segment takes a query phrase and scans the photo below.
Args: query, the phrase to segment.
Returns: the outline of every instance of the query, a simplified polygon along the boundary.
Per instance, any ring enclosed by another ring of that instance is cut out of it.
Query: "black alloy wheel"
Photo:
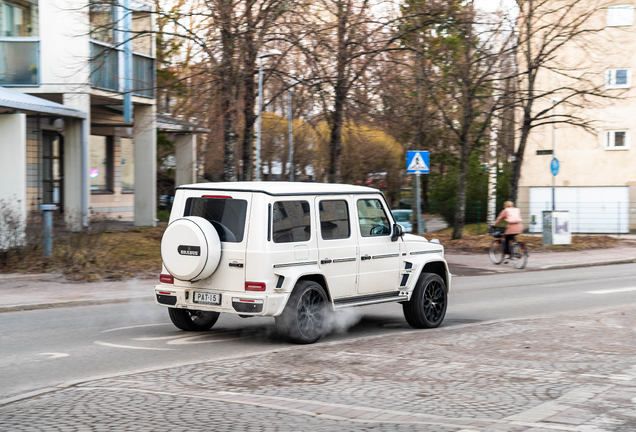
[[[304,344],[308,344],[316,342],[322,335],[326,327],[328,312],[328,302],[326,294],[323,287],[317,283],[312,281],[302,281],[297,284],[292,293],[282,314],[276,318],[276,325],[279,332],[285,339],[293,343]]]
[[[403,309],[404,315],[409,325],[415,328],[436,328],[441,324],[445,316],[447,305],[447,290],[444,281],[439,275],[432,273],[422,273],[409,302],[403,302]]]

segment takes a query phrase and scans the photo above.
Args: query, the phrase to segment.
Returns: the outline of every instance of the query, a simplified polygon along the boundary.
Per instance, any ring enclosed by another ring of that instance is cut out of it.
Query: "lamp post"
[[[294,153],[293,144],[293,135],[292,112],[292,87],[299,83],[301,81],[293,80],[288,83],[289,87],[287,91],[288,93],[288,123],[289,145],[289,171],[290,169],[289,181],[292,182],[294,181],[294,166],[293,151]]]
[[[555,109],[556,105],[562,100],[559,98],[551,98],[550,100],[553,105],[552,108],[552,151],[553,161],[556,157],[555,152],[555,133],[556,129],[554,121]],[[556,175],[554,173],[552,176],[552,211],[555,211],[555,179]]]
[[[263,58],[283,54],[278,50],[274,49],[259,53],[257,57],[259,60],[259,68],[258,91],[258,108],[257,131],[257,137],[255,163],[255,173],[254,177],[255,181],[260,181],[260,169],[261,171],[260,162],[261,140],[261,125],[262,115],[263,93]]]

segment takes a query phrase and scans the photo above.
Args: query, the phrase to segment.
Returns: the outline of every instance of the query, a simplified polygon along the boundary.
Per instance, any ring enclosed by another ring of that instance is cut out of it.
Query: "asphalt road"
[[[261,351],[271,351],[288,345],[276,335],[273,318],[244,318],[223,314],[212,331],[203,333],[186,333],[175,328],[170,322],[165,308],[155,305],[152,300],[141,300],[129,303],[1,313],[0,321],[0,398],[67,382],[114,374],[171,366]],[[636,305],[636,264],[497,275],[454,278],[446,320],[442,326],[449,326],[489,320],[543,316],[547,319],[554,313],[618,306]],[[396,332],[414,331],[405,323],[399,304],[385,304],[350,310],[338,315],[332,332],[321,341],[330,341]],[[153,290],[149,286],[149,299]]]

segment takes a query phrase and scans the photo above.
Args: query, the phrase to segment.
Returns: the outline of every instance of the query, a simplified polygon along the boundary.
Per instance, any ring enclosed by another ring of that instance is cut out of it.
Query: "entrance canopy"
[[[16,110],[30,114],[47,114],[56,116],[69,117],[81,119],[86,119],[86,113],[66,106],[58,103],[53,102],[34,96],[8,89],[0,86],[0,112],[11,112]]]

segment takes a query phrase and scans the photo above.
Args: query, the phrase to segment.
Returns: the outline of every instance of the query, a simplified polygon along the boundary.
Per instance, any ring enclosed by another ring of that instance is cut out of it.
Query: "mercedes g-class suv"
[[[177,188],[169,223],[161,241],[162,271],[159,285],[154,286],[157,304],[168,307],[169,316],[176,327],[188,331],[210,330],[222,312],[245,316],[273,316],[280,334],[293,343],[314,343],[325,331],[330,312],[345,308],[389,302],[401,302],[406,321],[414,328],[433,328],[441,325],[446,312],[451,276],[439,242],[408,234],[396,222],[382,193],[372,188],[341,184],[267,182],[229,182],[186,185]]]

